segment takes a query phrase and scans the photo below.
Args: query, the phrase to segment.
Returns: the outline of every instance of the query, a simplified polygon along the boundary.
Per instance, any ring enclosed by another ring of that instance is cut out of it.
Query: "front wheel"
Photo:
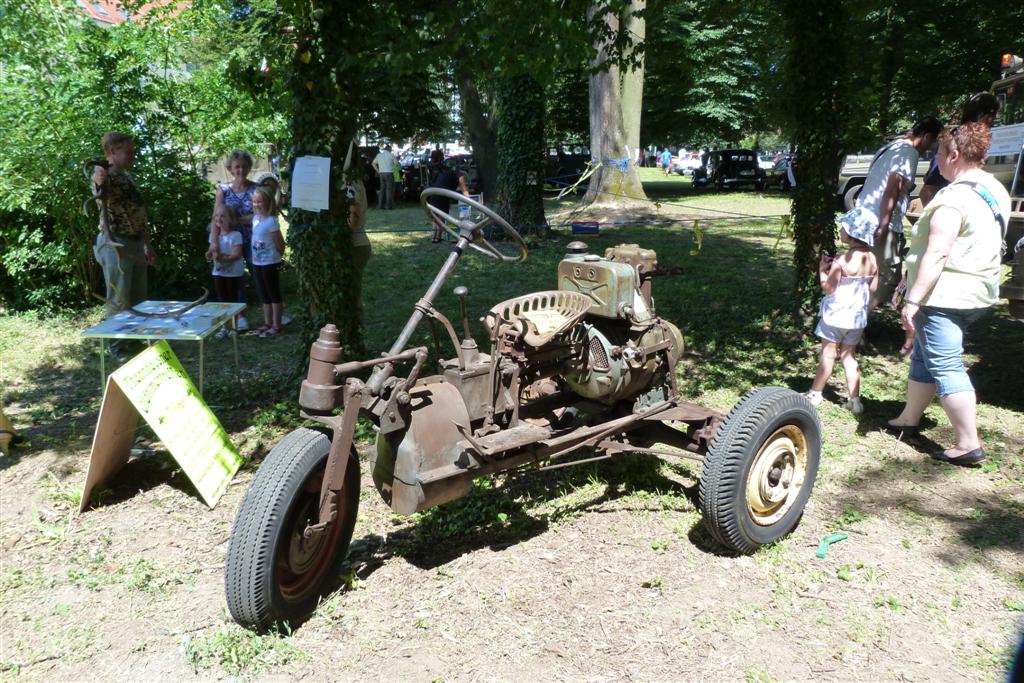
[[[358,459],[354,448],[350,453],[334,524],[309,539],[304,537],[305,527],[318,521],[320,492],[331,442],[324,432],[301,427],[290,433],[273,448],[259,469],[241,503],[229,541],[225,567],[225,584],[227,603],[232,616],[241,626],[263,629],[301,620],[312,612],[324,590],[337,575],[350,543],[358,509],[360,476]]]
[[[799,522],[815,481],[821,450],[821,427],[817,412],[806,399],[791,390],[773,387],[756,390],[737,403],[718,429],[705,459],[699,489],[699,503],[707,527],[715,539],[726,548],[743,553],[749,553],[788,534]]]

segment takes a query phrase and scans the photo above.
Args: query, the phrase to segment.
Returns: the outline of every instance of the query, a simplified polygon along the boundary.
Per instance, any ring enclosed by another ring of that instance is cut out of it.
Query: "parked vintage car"
[[[766,172],[767,185],[771,188],[783,191],[787,191],[795,187],[795,179],[792,169],[796,162],[795,157],[791,155],[785,155],[779,157]]]
[[[585,171],[590,160],[590,149],[580,145],[575,146],[560,144],[549,147],[545,162],[545,186],[551,189],[561,190],[576,183]]]
[[[765,171],[759,167],[757,156],[753,151],[744,149],[727,149],[713,151],[708,153],[706,166],[696,170],[694,174],[694,184],[699,185],[713,185],[718,190],[744,185],[750,185],[759,190],[763,190],[767,184]]]
[[[692,175],[695,170],[701,167],[700,152],[695,151],[686,155],[683,158],[675,157],[672,162],[671,171],[681,176],[689,174]]]

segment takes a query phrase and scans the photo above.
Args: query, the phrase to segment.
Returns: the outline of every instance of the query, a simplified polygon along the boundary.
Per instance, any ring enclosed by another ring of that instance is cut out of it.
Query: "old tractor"
[[[480,348],[470,332],[463,288],[455,289],[461,301],[461,333],[432,303],[467,248],[510,264],[526,259],[527,249],[519,234],[491,209],[446,190],[427,189],[420,198],[428,215],[436,215],[455,239],[454,248],[389,351],[375,358],[344,362],[335,326],[325,326],[311,348],[307,375],[298,394],[302,416],[324,426],[293,430],[269,452],[244,496],[230,537],[225,568],[227,603],[236,622],[256,629],[303,619],[336,578],[351,541],[359,503],[360,463],[352,441],[360,414],[377,426],[376,445],[368,461],[376,489],[397,514],[408,515],[465,496],[475,478],[507,470],[577,464],[635,452],[701,462],[699,505],[709,532],[727,551],[748,553],[789,533],[798,523],[813,486],[821,452],[821,427],[815,410],[801,395],[784,388],[763,388],[746,395],[727,415],[680,399],[674,370],[683,350],[683,337],[675,325],[657,316],[650,284],[658,270],[655,252],[631,244],[609,248],[603,256],[589,253],[585,243],[573,242],[558,267],[558,289],[519,296],[493,306],[481,320],[486,331],[486,350]],[[424,319],[444,329],[455,354],[438,362],[440,374],[423,375],[429,354],[427,347],[406,348]],[[435,193],[471,204],[478,219],[456,219],[425,202]],[[486,239],[501,230],[505,240]]]

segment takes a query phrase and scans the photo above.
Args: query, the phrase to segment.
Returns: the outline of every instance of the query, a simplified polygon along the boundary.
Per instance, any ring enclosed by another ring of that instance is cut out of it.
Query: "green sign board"
[[[113,437],[135,421],[125,414],[130,408],[121,405],[125,398],[150,426],[192,482],[203,499],[211,508],[215,505],[243,461],[219,421],[205,403],[166,341],[160,341],[125,364],[110,376],[96,432],[83,500],[84,509],[90,491],[98,482],[128,460],[124,442]]]

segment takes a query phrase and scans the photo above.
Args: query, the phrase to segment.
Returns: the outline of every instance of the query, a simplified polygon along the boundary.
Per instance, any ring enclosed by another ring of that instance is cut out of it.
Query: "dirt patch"
[[[655,463],[658,481],[633,480],[628,463],[609,465],[563,481],[534,475],[475,492],[467,503],[478,519],[464,518],[460,503],[415,520],[395,520],[365,477],[347,588],[327,598],[314,616],[286,641],[301,654],[275,666],[273,641],[257,646],[270,664],[242,670],[298,678],[437,680],[495,679],[648,680],[708,678],[875,680],[895,676],[922,681],[945,675],[962,680],[994,680],[1002,676],[1024,606],[1022,492],[998,477],[933,465],[912,448],[873,433],[868,461],[857,451],[831,458],[803,522],[792,537],[751,557],[718,556],[704,534],[690,498],[695,480],[686,471]],[[180,679],[223,675],[222,665],[194,670],[189,651],[236,628],[225,624],[222,570],[233,512],[252,472],[242,473],[216,510],[209,511],[170,469],[151,461],[120,477],[113,493],[126,497],[69,521],[66,506],[46,487],[56,454],[42,453],[2,472],[4,559],[0,611],[5,674],[34,679]],[[851,533],[822,560],[813,557],[819,538],[840,526]],[[85,452],[64,455],[76,464],[62,479],[68,487],[81,479]],[[487,508],[511,500],[514,514],[488,519]],[[168,482],[136,487],[163,472]]]

